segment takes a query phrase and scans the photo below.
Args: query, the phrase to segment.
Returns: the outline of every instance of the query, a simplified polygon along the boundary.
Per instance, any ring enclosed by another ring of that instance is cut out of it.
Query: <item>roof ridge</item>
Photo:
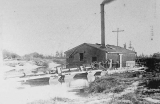
[[[86,44],[87,45],[98,49],[106,52],[111,52],[124,53],[137,53],[134,51],[130,50],[123,47],[113,45],[107,44],[105,48],[101,48],[101,44],[97,44],[87,43],[83,43],[65,52],[71,51],[74,50],[72,51],[77,50],[75,49],[81,46]]]

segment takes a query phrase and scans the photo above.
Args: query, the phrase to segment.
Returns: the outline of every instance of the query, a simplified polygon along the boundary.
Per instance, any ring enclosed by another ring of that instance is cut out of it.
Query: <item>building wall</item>
[[[107,53],[107,59],[112,59],[113,62],[119,61],[120,59],[119,54],[111,53]]]
[[[74,67],[78,67],[83,65],[84,64],[91,64],[92,62],[92,57],[97,57],[97,62],[100,62],[105,61],[109,59],[112,59],[113,61],[113,66],[116,66],[116,63],[120,61],[120,57],[118,53],[107,53],[103,51],[101,51],[101,50],[90,46],[86,44],[83,44],[77,47],[76,48],[76,49],[66,52],[66,61],[68,65],[66,66],[67,68]],[[129,54],[123,54],[122,59],[122,61],[123,65],[121,66],[125,67],[126,65],[126,61],[134,61],[136,57],[136,54],[131,53],[133,54],[131,54],[127,53]],[[82,61],[80,61],[80,53],[83,53],[83,57],[84,56]]]
[[[135,61],[136,57],[136,54],[132,54],[134,53],[130,54],[129,53],[127,54],[123,54],[122,59],[122,66],[125,67],[126,65],[126,61]],[[113,63],[113,67],[115,65],[117,61],[120,62],[120,58],[119,54],[115,53],[106,53],[106,58],[108,59],[112,59]]]
[[[97,62],[105,61],[106,57],[105,59],[105,52],[102,51],[98,49],[92,47],[85,44],[81,46],[76,49],[75,51],[69,52],[66,53],[67,59],[66,58],[67,63],[70,63],[66,66],[69,67],[76,67],[80,66],[84,64],[91,64],[92,60],[92,57],[97,57]],[[80,61],[80,53],[83,53],[84,57],[83,61]],[[69,56],[71,53],[72,55],[69,57]]]
[[[123,67],[126,66],[126,61],[135,61],[136,57],[136,54],[132,54],[134,53],[130,54],[123,54],[122,58],[123,66],[122,64]]]
[[[106,53],[107,55],[106,59],[112,59],[112,66],[114,67],[118,67],[116,66],[117,64],[117,60],[119,62],[120,61],[120,57],[119,54],[113,53]]]

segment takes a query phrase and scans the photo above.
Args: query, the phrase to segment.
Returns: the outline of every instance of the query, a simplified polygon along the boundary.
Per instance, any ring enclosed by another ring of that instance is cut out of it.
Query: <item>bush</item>
[[[123,86],[124,85],[120,85],[116,87],[115,87],[112,89],[110,90],[114,93],[119,93],[123,91],[126,87],[125,85]]]
[[[140,77],[138,76],[142,73],[138,71],[134,71],[136,72],[128,72],[120,73],[116,73],[112,74],[112,76],[116,76],[120,78],[129,78]]]
[[[112,77],[104,77],[106,78],[101,78],[97,79],[93,82],[90,84],[89,88],[89,92],[99,93],[102,92],[106,90],[108,93],[108,88],[109,90],[115,86],[119,85],[120,84],[116,78]]]
[[[136,95],[133,93],[129,93],[125,95],[124,95],[118,99],[123,99],[132,101],[134,104],[138,104],[138,101]]]
[[[138,96],[136,95],[138,94],[133,93],[129,93],[127,94],[122,96],[118,98],[118,101],[120,101],[116,104],[125,104],[125,103],[121,103],[121,100],[123,102],[123,100],[128,100],[132,102],[132,104],[156,104],[151,102],[150,102],[143,99]]]
[[[150,89],[153,88],[151,89],[155,88],[153,89],[159,89],[160,87],[160,77],[159,79],[155,79],[147,80],[145,83],[146,87]]]
[[[143,66],[147,67],[146,71],[149,72],[160,72],[160,58],[153,57],[151,58],[141,58],[136,60],[137,63],[143,65]],[[139,62],[140,63],[138,63],[138,62]]]
[[[39,59],[35,59],[35,61],[34,59],[35,65],[40,66],[48,67],[49,66],[47,61],[44,61]]]
[[[89,92],[92,93],[101,93],[101,92],[105,93],[114,92],[112,93],[117,93],[121,92],[130,85],[134,82],[140,79],[138,78],[141,73],[139,72],[125,72],[123,73],[116,73],[111,75],[107,75],[103,77],[97,79],[93,82],[90,84],[89,88]]]
[[[143,77],[141,81],[140,86],[143,86],[147,88],[148,89],[159,89],[160,87],[160,73],[148,72],[144,73],[143,72]]]

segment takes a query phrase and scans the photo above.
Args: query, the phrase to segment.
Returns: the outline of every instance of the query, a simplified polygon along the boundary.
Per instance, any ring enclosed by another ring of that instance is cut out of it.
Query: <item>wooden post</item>
[[[112,59],[110,59],[110,64],[109,69],[113,68],[112,67]]]
[[[117,47],[118,45],[118,34],[119,32],[123,32],[125,30],[119,30],[119,28],[117,28],[117,31],[111,31],[113,32],[117,32]]]
[[[123,65],[122,58],[123,54],[119,54],[120,56],[120,70],[122,67],[122,63]]]

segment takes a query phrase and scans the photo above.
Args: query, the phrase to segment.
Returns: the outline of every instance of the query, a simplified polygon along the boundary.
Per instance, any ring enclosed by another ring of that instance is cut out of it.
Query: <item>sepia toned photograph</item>
[[[0,104],[160,104],[160,0],[1,0],[0,3],[0,59]]]

